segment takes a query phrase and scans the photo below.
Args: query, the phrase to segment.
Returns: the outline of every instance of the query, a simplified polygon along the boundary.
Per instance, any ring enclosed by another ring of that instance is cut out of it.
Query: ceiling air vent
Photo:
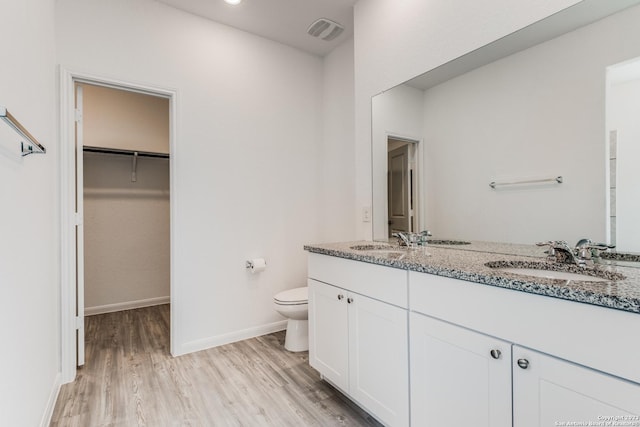
[[[330,41],[334,39],[340,35],[344,31],[344,27],[340,24],[334,21],[324,18],[322,18],[317,20],[311,24],[307,31],[309,35],[314,37],[318,37],[326,41]]]

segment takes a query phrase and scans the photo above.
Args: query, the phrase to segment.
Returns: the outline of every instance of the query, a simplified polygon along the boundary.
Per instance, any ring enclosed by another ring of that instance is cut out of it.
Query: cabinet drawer
[[[329,284],[404,308],[408,308],[408,291],[407,278],[408,272],[404,270],[319,254],[309,253],[308,277]]]
[[[640,352],[640,341],[635,337],[640,329],[640,315],[623,311],[550,297],[422,273],[410,272],[409,281],[411,300],[410,310],[440,319],[514,343],[523,345],[557,357],[640,383],[640,373],[637,356]]]

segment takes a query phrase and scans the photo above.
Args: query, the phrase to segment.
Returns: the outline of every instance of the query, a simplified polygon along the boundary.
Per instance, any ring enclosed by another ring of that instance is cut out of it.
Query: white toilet
[[[274,300],[275,310],[288,319],[284,348],[293,352],[307,351],[309,347],[308,334],[308,287],[305,286],[284,291],[275,295]]]

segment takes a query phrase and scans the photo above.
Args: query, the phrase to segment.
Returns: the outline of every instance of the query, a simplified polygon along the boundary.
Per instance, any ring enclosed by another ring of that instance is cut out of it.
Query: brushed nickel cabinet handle
[[[499,359],[501,356],[501,351],[497,349],[492,349],[490,352],[491,357],[494,359]]]
[[[517,362],[518,366],[523,369],[527,369],[529,366],[529,361],[526,359],[518,359]]]
[[[337,298],[338,300],[342,300],[344,297],[344,295],[342,294],[338,294]]]
[[[354,299],[350,297],[348,298],[347,299],[347,303],[351,304],[354,300],[352,300]]]

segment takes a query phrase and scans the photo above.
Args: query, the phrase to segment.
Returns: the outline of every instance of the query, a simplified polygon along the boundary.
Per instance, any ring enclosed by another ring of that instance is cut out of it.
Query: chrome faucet
[[[392,237],[396,237],[401,240],[404,244],[405,246],[410,247],[411,247],[411,241],[410,243],[409,233],[400,232],[396,232],[392,234]]]
[[[601,252],[606,250],[615,248],[615,245],[609,245],[602,243],[593,243],[590,239],[582,238],[576,245],[576,255],[578,258],[587,262],[591,261],[591,263],[600,259]]]
[[[535,244],[538,246],[548,246],[547,257],[549,260],[561,263],[570,263],[580,265],[579,259],[576,257],[575,252],[568,244],[566,241],[549,241],[547,242],[539,242]]]
[[[589,239],[580,239],[575,248],[571,248],[566,241],[557,241],[539,242],[535,245],[542,246],[548,246],[547,255],[547,259],[557,262],[574,264],[584,268],[588,265],[592,265],[595,260],[600,260],[600,252],[615,247],[614,245],[608,245],[601,243],[594,243]]]
[[[405,232],[396,232],[392,234],[392,237],[396,237],[401,240],[401,242],[409,248],[414,248],[421,245],[426,245],[427,241],[427,237],[433,236],[429,230],[425,230],[419,233]]]

